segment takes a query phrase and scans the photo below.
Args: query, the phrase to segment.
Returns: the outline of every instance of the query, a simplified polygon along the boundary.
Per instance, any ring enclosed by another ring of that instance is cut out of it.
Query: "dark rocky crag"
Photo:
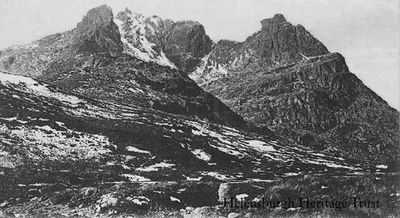
[[[166,36],[165,52],[166,52],[168,58],[180,69],[186,72],[191,72],[200,61],[203,56],[211,51],[212,42],[206,34],[203,26],[197,22],[187,21],[181,21],[175,23],[172,28]]]
[[[399,156],[399,113],[360,81],[348,68],[342,55],[335,53],[330,53],[324,45],[310,34],[303,26],[290,24],[282,15],[279,14],[270,19],[261,20],[262,27],[260,31],[247,38],[244,42],[236,42],[225,40],[219,41],[210,53],[208,57],[190,76],[203,88],[216,96],[236,112],[252,122],[267,125],[283,138],[289,138],[292,142],[296,142],[342,156],[351,157],[369,167],[383,162],[395,167]]]
[[[113,14],[110,7],[103,5],[102,6],[89,10],[86,15],[81,22],[77,24],[73,41],[73,47],[77,47],[76,48],[78,52],[122,52],[122,43],[120,39],[120,34],[117,26],[113,21]]]

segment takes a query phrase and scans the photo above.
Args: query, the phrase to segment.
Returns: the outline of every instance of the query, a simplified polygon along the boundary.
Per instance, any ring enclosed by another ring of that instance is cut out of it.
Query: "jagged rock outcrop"
[[[273,18],[261,20],[262,27],[258,37],[257,37],[261,43],[259,46],[260,50],[263,50],[262,56],[265,58],[273,59],[274,62],[278,62],[282,64],[288,63],[302,59],[302,55],[309,56],[313,56],[327,54],[328,52],[327,48],[310,34],[303,26],[299,25],[295,26],[288,22],[286,20],[282,14],[276,14]]]
[[[248,120],[257,123],[266,125],[271,128],[280,136],[302,144],[361,161],[367,165],[373,165],[377,163],[389,163],[393,166],[397,166],[396,161],[399,157],[399,113],[366,86],[353,74],[349,70],[343,57],[337,53],[329,53],[325,46],[300,25],[294,26],[288,22],[282,15],[275,15],[272,19],[263,19],[261,30],[249,37],[243,42],[235,42],[224,40],[219,41],[210,53],[190,76],[203,88],[218,97],[228,106]]]
[[[113,14],[111,8],[105,5],[103,5],[92,9],[88,11],[86,15],[81,22],[77,24],[73,45],[77,50],[79,52],[122,52],[122,43],[120,39],[120,34],[117,26],[113,20]]]
[[[165,46],[165,51],[167,55],[176,65],[180,69],[186,72],[192,71],[200,61],[202,57],[209,53],[211,49],[212,43],[210,39],[206,34],[203,26],[197,22],[187,21],[181,21],[175,23],[168,34],[166,36],[167,40]]]
[[[269,70],[279,66],[285,66],[299,62],[308,56],[315,56],[329,53],[326,47],[309,33],[305,28],[300,25],[295,26],[288,22],[282,15],[279,14],[269,19],[265,19],[261,21],[262,26],[261,30],[248,37],[244,42],[235,42],[227,40],[220,40],[213,48],[209,55],[204,58],[202,66],[198,67],[192,74],[192,78],[201,84],[208,81],[211,78],[217,78],[227,74],[227,71],[233,72],[238,70],[243,71],[251,71],[255,72]],[[203,65],[207,62],[207,66]],[[203,77],[207,77],[203,81]]]

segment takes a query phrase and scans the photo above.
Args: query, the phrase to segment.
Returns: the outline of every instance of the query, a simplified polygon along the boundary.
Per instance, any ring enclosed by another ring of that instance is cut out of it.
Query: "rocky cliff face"
[[[337,53],[329,53],[326,47],[301,26],[293,26],[281,15],[276,15],[272,18],[263,20],[261,30],[249,37],[243,42],[235,42],[224,40],[218,42],[209,55],[204,58],[200,66],[190,75],[201,87],[215,95],[236,112],[250,121],[261,124],[265,124],[274,130],[279,135],[290,139],[295,142],[359,160],[372,165],[377,162],[394,163],[399,153],[398,112],[368,88],[353,74],[349,70],[343,57]]]
[[[197,22],[187,21],[181,21],[175,23],[172,28],[170,32],[166,35],[167,41],[165,46],[165,50],[168,56],[176,65],[180,69],[186,72],[192,71],[200,61],[202,57],[210,52],[212,44],[212,42],[208,36],[205,33],[204,27]]]
[[[77,50],[79,52],[122,52],[122,43],[120,39],[120,34],[116,25],[113,20],[113,14],[111,8],[103,4],[102,6],[89,10],[86,15],[81,22],[77,24],[77,27],[75,33],[73,45]]]

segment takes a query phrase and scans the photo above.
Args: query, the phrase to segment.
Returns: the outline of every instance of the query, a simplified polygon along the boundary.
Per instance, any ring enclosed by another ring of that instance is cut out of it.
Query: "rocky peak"
[[[273,18],[271,18],[263,19],[261,22],[263,28],[267,28],[268,26],[273,25],[281,24],[287,22],[286,18],[281,14],[275,14]]]
[[[167,36],[167,41],[165,49],[167,55],[176,66],[180,69],[184,71],[189,72],[193,71],[196,66],[200,63],[202,57],[209,53],[213,44],[212,40],[209,37],[206,33],[204,27],[200,23],[193,21],[177,21],[173,26]]]
[[[120,35],[117,27],[113,20],[113,14],[111,8],[105,5],[103,5],[92,9],[88,11],[86,15],[81,22],[77,24],[76,33],[74,40],[74,48],[79,52],[118,52],[122,51],[122,43],[120,39]]]
[[[145,22],[157,27],[161,25],[162,25],[163,21],[163,19],[155,15],[152,16],[147,18],[146,18]]]
[[[275,16],[261,21],[262,26],[261,30],[248,37],[244,42],[237,42],[226,40],[221,40],[214,46],[208,58],[202,61],[208,62],[209,67],[205,66],[205,63],[200,64],[198,68],[193,71],[197,76],[200,71],[206,71],[200,74],[204,76],[198,76],[196,78],[210,78],[206,74],[211,73],[213,80],[220,77],[217,74],[224,75],[230,74],[230,72],[246,69],[253,72],[262,71],[270,71],[274,69],[300,63],[311,58],[315,58],[321,55],[330,54],[326,47],[301,25],[295,26],[288,22],[282,14],[276,14]],[[212,66],[219,66],[217,69]]]
[[[194,80],[204,89],[215,95],[224,103],[246,119],[256,123],[268,126],[280,136],[304,145],[333,152],[337,155],[355,158],[369,164],[375,161],[384,161],[391,162],[391,158],[387,158],[389,153],[398,154],[398,118],[398,113],[392,109],[353,74],[349,70],[343,56],[338,53],[330,53],[325,46],[301,25],[293,25],[285,19],[283,15],[278,14],[272,18],[261,20],[262,26],[261,30],[248,37],[244,42],[237,43],[226,40],[218,42],[213,48],[210,54],[190,76]]]
[[[78,27],[83,26],[81,27],[86,27],[87,24],[93,24],[91,25],[102,26],[100,25],[111,23],[113,19],[113,14],[111,8],[106,5],[103,5],[92,9],[88,11],[86,15],[83,19],[78,25]]]
[[[256,38],[259,40],[264,41],[263,46],[263,53],[275,61],[286,63],[295,62],[301,59],[303,55],[312,56],[320,55],[329,53],[328,49],[317,39],[313,37],[311,33],[306,30],[303,26],[299,25],[295,26],[288,22],[282,14],[277,14],[272,18],[265,19],[261,21],[262,26],[260,34]]]

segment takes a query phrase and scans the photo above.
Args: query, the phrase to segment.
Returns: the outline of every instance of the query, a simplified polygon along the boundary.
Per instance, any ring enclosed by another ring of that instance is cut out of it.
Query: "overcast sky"
[[[351,71],[357,75],[361,80],[386,100],[394,107],[400,110],[400,43],[399,0],[116,0],[110,1],[102,0],[0,0],[0,49],[16,44],[23,44],[50,34],[67,30],[74,28],[81,19],[88,9],[104,4],[110,5],[115,13],[127,7],[133,11],[148,16],[154,15],[175,20],[189,19],[198,21],[204,25],[207,33],[213,40],[226,39],[241,41],[261,28],[260,20],[270,17],[277,13],[282,13],[292,24],[301,24],[305,27],[326,45],[331,52],[341,52],[344,56]]]

